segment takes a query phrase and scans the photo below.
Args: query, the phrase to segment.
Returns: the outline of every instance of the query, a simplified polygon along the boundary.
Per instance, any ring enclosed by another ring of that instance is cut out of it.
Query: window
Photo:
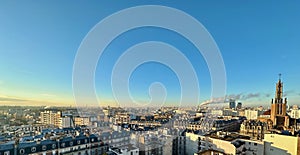
[[[31,152],[36,152],[36,147],[32,147],[31,150]]]
[[[54,150],[56,148],[56,144],[53,144],[52,147]]]
[[[46,145],[43,145],[42,148],[42,150],[46,150],[47,149]]]
[[[6,151],[5,150],[4,155],[10,155],[10,151]]]
[[[77,144],[80,144],[80,140],[79,141],[78,139]]]
[[[257,143],[254,143],[255,146],[257,146]]]
[[[26,150],[22,149],[19,151],[21,155],[22,155],[26,152],[24,151]]]
[[[65,147],[65,143],[63,143],[62,142],[61,147]]]
[[[69,145],[72,146],[73,146],[73,142],[70,142]]]

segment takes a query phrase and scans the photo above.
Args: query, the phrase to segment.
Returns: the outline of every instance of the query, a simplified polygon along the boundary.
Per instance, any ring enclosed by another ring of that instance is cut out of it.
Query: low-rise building
[[[116,154],[114,155],[139,155],[139,148],[136,147],[130,144],[131,145],[127,145],[111,148],[111,150],[112,152]]]
[[[216,116],[223,116],[223,110],[219,109],[214,109],[210,111],[210,114]]]
[[[89,117],[76,117],[74,118],[75,126],[89,126],[90,125],[90,121]]]
[[[232,142],[232,144],[236,146],[237,150],[237,153],[235,154],[252,155],[263,155],[264,153],[264,143],[262,141],[258,141],[242,139],[238,139]]]
[[[268,130],[271,130],[273,125],[272,126],[272,121],[263,122],[258,120],[244,120],[242,124],[240,126],[240,133],[245,134],[250,136],[254,139],[258,140],[262,140],[264,138],[264,134],[271,132]]]
[[[188,130],[197,131],[211,132],[212,131],[238,131],[240,127],[242,120],[239,120],[241,119],[237,117],[223,118],[210,118],[204,117],[199,120],[200,121],[190,123],[187,128]]]
[[[289,114],[291,118],[298,119],[300,118],[300,109],[291,109],[290,113]]]
[[[201,154],[214,153],[218,155],[246,155],[251,155],[255,154],[259,155],[264,153],[264,143],[260,141],[257,141],[249,140],[249,137],[233,133],[219,132],[215,133],[217,134],[212,134],[204,136],[205,135],[200,135],[192,133],[186,133],[186,146],[187,154]]]
[[[235,146],[231,142],[231,140],[220,139],[215,137],[205,136],[192,133],[186,133],[186,146],[187,154],[192,154],[201,152],[209,150],[212,150],[221,152],[225,154],[236,154],[237,150]]]
[[[108,144],[104,144],[98,136],[94,135],[87,136],[81,135],[80,136],[72,137],[66,137],[59,139],[52,139],[54,140],[49,139],[40,141],[35,141],[21,142],[21,143],[13,141],[3,144],[0,145],[0,154],[3,155],[12,155],[16,154],[21,155],[34,155],[38,154],[57,155],[59,154],[68,155],[98,154],[102,154],[108,152],[109,148]]]
[[[249,110],[245,110],[245,116],[247,119],[248,120],[256,120],[258,117],[258,111],[256,110],[251,110],[247,109]]]
[[[61,122],[59,126],[61,128],[65,128],[74,127],[74,121],[72,116],[63,116],[60,118],[60,122]]]
[[[101,140],[105,143],[109,144],[112,147],[116,147],[125,146],[130,144],[130,132],[123,130],[119,130],[121,131],[105,132],[104,132],[100,135],[99,136]]]

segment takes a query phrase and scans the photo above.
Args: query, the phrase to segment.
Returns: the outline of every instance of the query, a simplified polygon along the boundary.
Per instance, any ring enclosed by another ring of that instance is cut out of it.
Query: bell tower
[[[276,85],[276,88],[275,97],[271,102],[271,117],[270,115],[272,122],[273,120],[273,125],[282,126],[289,126],[289,121],[286,114],[286,110],[287,98],[284,98],[283,100],[283,84],[281,80],[281,74],[279,74],[279,79]]]

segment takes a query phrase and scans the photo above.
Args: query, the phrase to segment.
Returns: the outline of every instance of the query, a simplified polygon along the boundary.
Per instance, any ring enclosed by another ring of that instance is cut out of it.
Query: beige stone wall
[[[264,144],[265,146],[265,155],[284,154],[297,155],[298,153],[299,139],[298,137],[281,135],[275,134],[265,134]]]

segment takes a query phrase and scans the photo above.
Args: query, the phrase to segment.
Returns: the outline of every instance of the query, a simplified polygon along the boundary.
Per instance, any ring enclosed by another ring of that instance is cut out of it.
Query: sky
[[[237,99],[247,106],[269,106],[275,92],[275,85],[278,80],[278,74],[282,72],[282,80],[284,84],[284,91],[290,105],[300,104],[300,62],[300,17],[300,2],[296,1],[283,2],[263,1],[194,1],[187,2],[171,1],[155,2],[131,0],[114,2],[106,1],[92,1],[88,3],[69,1],[28,1],[24,2],[6,1],[0,1],[0,105],[38,105],[75,106],[72,85],[72,76],[73,66],[77,51],[83,39],[94,26],[106,17],[123,9],[143,5],[160,5],[174,8],[183,11],[198,20],[207,30],[213,38],[218,46],[225,63],[227,84],[226,95]],[[95,88],[101,105],[116,105],[111,86],[111,76],[113,66],[125,50],[138,43],[146,41],[160,41],[173,45],[187,57],[193,66],[199,79],[200,95],[199,103],[210,99],[211,85],[211,79],[207,65],[203,57],[189,40],[174,32],[155,27],[143,27],[125,32],[112,41],[99,59],[95,73]],[[147,62],[134,70],[129,79],[129,86],[130,92],[135,101],[143,103],[149,102],[149,86],[154,82],[163,83],[167,92],[166,105],[177,105],[181,94],[179,81],[175,73],[171,68],[156,62]],[[125,19],[119,22],[129,22]],[[181,103],[185,105],[190,103]]]

